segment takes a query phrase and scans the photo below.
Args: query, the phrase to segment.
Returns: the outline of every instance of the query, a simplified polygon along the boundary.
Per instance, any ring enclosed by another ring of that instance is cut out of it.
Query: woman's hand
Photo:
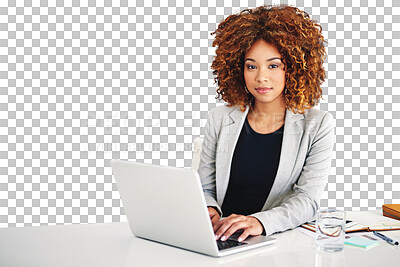
[[[247,238],[250,235],[254,236],[262,234],[264,229],[261,223],[255,217],[249,216],[239,215],[233,214],[228,217],[217,222],[213,227],[215,235],[217,240],[220,239],[223,241],[227,240],[228,238],[238,230],[243,230],[243,233],[239,236],[238,241],[241,242]]]
[[[218,221],[219,223],[220,217],[220,216],[218,212],[212,207],[208,207],[208,210],[210,217],[213,227],[214,227],[214,226]]]

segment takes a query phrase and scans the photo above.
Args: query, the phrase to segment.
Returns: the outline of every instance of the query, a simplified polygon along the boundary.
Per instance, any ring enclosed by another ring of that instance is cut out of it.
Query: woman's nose
[[[269,73],[268,69],[265,69],[261,68],[258,73],[257,78],[256,76],[257,81],[261,82],[266,81],[270,80],[269,79]]]

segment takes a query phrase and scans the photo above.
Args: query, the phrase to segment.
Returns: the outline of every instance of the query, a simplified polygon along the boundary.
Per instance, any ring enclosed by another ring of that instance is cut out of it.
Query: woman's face
[[[244,77],[246,85],[249,91],[255,98],[255,104],[260,103],[266,104],[269,103],[284,103],[283,91],[285,87],[285,70],[282,57],[275,46],[262,39],[258,39],[251,47],[249,51],[245,54],[244,71]]]

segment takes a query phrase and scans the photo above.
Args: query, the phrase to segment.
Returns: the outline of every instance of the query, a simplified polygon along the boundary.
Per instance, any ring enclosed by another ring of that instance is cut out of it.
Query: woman
[[[321,33],[321,27],[309,18],[308,14],[294,7],[281,6],[263,6],[253,9],[247,9],[226,18],[212,34],[216,35],[213,46],[217,46],[216,55],[211,67],[218,86],[217,92],[219,98],[225,101],[227,105],[217,107],[210,111],[204,138],[199,171],[212,224],[217,239],[225,240],[238,230],[243,231],[238,240],[242,241],[250,235],[271,234],[293,228],[309,220],[316,214],[321,196],[328,179],[334,142],[334,124],[333,117],[330,113],[313,108],[322,96],[321,85],[325,78],[323,63],[325,58],[324,39]]]

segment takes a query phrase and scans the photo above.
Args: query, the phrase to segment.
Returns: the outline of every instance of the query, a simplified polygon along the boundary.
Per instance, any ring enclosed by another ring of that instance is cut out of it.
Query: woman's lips
[[[271,88],[261,87],[263,88],[256,88],[255,90],[259,93],[263,94],[267,93],[273,89]]]

